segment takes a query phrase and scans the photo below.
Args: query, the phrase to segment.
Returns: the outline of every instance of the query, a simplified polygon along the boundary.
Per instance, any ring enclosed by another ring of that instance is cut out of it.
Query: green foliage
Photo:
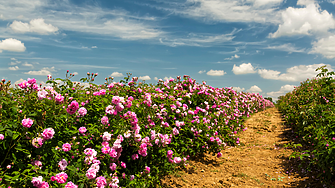
[[[334,153],[335,143],[335,118],[334,114],[335,108],[335,87],[333,75],[335,75],[335,72],[329,72],[325,65],[315,70],[320,72],[315,79],[308,79],[303,82],[302,81],[300,86],[296,88],[291,92],[286,94],[285,96],[281,96],[277,103],[278,107],[284,115],[284,117],[286,124],[290,125],[306,145],[311,149],[303,151],[299,150],[290,157],[294,158],[298,157],[308,163],[310,167],[314,165],[318,166],[321,170],[320,176],[324,177],[326,180],[330,181],[335,178],[333,170],[335,166],[335,157]]]

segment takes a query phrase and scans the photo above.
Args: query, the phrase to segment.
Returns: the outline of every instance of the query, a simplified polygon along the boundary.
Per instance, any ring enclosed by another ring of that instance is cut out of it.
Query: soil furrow
[[[298,169],[299,160],[293,159],[289,160],[289,156],[294,150],[283,147],[295,138],[290,128],[285,126],[280,114],[276,108],[271,108],[253,115],[245,122],[247,130],[239,134],[241,145],[234,147],[227,147],[223,153],[223,157],[218,158],[209,154],[195,157],[189,161],[189,166],[185,169],[176,172],[175,174],[167,176],[161,180],[162,184],[166,187],[254,187],[323,187],[316,177],[316,172],[308,172],[304,169]]]

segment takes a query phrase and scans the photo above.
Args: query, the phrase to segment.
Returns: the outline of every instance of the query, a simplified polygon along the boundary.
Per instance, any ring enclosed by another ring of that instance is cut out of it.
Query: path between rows
[[[198,156],[190,160],[190,164],[186,169],[179,171],[172,175],[167,176],[161,180],[164,187],[242,187],[251,188],[262,187],[322,187],[313,173],[307,172],[303,169],[298,169],[298,160],[289,160],[289,156],[294,151],[283,146],[296,137],[292,135],[292,130],[285,125],[277,108],[270,108],[264,111],[258,112],[245,121],[246,131],[239,134],[241,145],[234,147],[227,147],[223,152],[223,157],[217,158],[209,154]]]

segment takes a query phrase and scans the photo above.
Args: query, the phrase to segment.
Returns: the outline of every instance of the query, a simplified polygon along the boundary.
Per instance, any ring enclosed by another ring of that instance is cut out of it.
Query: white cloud
[[[97,46],[93,46],[90,48],[97,48]]]
[[[232,60],[236,58],[236,59],[240,57],[241,56],[239,56],[236,54],[234,55],[229,58],[225,58],[224,60]]]
[[[123,77],[123,74],[119,72],[114,72],[110,75],[113,77]]]
[[[293,85],[287,85],[289,84],[282,86],[281,87],[279,91],[268,92],[267,95],[274,98],[278,98],[280,96],[284,95],[289,92],[293,90],[295,86]]]
[[[232,32],[227,34],[213,35],[205,35],[193,34],[195,33],[190,34],[186,37],[178,38],[173,37],[165,38],[160,38],[159,40],[161,44],[167,45],[172,47],[181,46],[199,46],[197,47],[204,46],[202,47],[210,46],[216,44],[222,44],[222,43],[231,41],[235,38],[234,34],[238,32],[238,30],[233,30]]]
[[[27,49],[26,48],[22,42],[16,39],[10,38],[3,40],[0,42],[0,53],[3,50],[11,51],[16,52],[23,52]]]
[[[28,21],[32,19],[36,19],[38,23],[25,23],[20,21],[16,21],[13,26],[15,31],[30,32],[37,32],[47,34],[54,32],[59,29],[64,30],[87,33],[98,35],[106,35],[129,40],[150,39],[155,38],[164,34],[157,26],[156,19],[155,17],[147,16],[140,16],[136,13],[132,13],[125,10],[117,8],[113,9],[108,9],[92,3],[92,5],[87,4],[79,6],[66,0],[62,1],[52,2],[41,0],[17,0],[13,1],[0,1],[0,12],[5,15],[8,20],[15,20],[20,16],[20,20]],[[37,19],[41,14],[47,24]],[[30,27],[32,24],[33,28]]]
[[[279,17],[278,12],[276,6],[284,0],[248,0],[244,1],[230,0],[187,0],[185,4],[178,4],[171,8],[161,8],[164,9],[169,10],[174,13],[181,14],[189,17],[201,19],[205,21],[231,22],[258,22],[262,23],[267,22],[275,23],[279,21]]]
[[[15,67],[10,67],[7,69],[15,71],[19,69],[19,67],[17,66],[13,66]]]
[[[21,63],[21,61],[17,61],[17,59],[14,63],[13,60],[10,64],[9,62],[9,65],[16,65]]]
[[[311,78],[315,77],[318,73],[318,72],[314,71],[319,67],[323,66],[325,64],[315,64],[311,65],[304,65],[294,66],[286,70],[286,73],[282,73],[278,71],[263,69],[258,70],[258,73],[261,77],[265,79],[269,79],[285,81],[293,81],[291,82],[298,81],[302,81],[308,79],[306,78]],[[333,70],[330,65],[327,65],[328,70],[331,71]]]
[[[238,92],[245,90],[245,88],[236,87],[232,87],[233,89],[234,90]]]
[[[256,73],[256,71],[254,67],[253,67],[251,63],[244,63],[239,66],[236,66],[235,63],[232,70],[235,75],[243,74]]]
[[[52,75],[51,71],[52,72],[56,72],[55,71],[54,67],[49,68],[45,67],[40,70],[38,71],[33,71],[25,72],[24,74],[34,75],[38,75],[43,76]]]
[[[26,62],[22,64],[23,66],[32,67],[33,67],[33,65]]]
[[[296,5],[300,5],[305,6],[304,8],[297,8],[289,7],[284,11],[282,13],[282,23],[279,24],[278,30],[274,33],[270,33],[268,37],[275,38],[283,36],[302,35],[308,35],[318,33],[326,33],[330,29],[335,28],[335,21],[332,14],[330,14],[325,10],[321,11],[320,7],[317,3],[312,0],[302,0],[304,1],[299,0]]]
[[[251,87],[251,88],[246,91],[253,93],[259,93],[263,91],[256,85],[252,86]]]
[[[124,75],[122,73],[116,72],[114,72],[110,75],[113,77],[123,77]]]
[[[247,0],[252,2],[255,4],[253,5],[257,7],[260,6],[267,6],[271,5],[271,6],[279,4],[283,2],[283,0]]]
[[[207,72],[207,75],[214,76],[222,76],[227,73],[223,71],[225,70],[211,70]]]
[[[171,77],[164,77],[163,80],[167,80],[174,79],[174,78],[170,76]]]
[[[146,75],[147,76],[141,76],[137,79],[142,80],[147,80],[145,81],[150,80],[151,80],[150,76]]]
[[[305,49],[299,49],[295,47],[295,46],[290,43],[286,43],[286,44],[275,46],[270,46],[266,47],[266,49],[270,49],[275,50],[285,51],[291,53],[295,52],[300,53],[306,52],[305,51]]]
[[[155,78],[153,79],[157,81],[159,79],[157,77],[153,77]]]
[[[201,74],[206,72],[206,70],[201,70],[197,73]]]
[[[13,61],[16,61],[18,59],[14,58],[9,58]]]
[[[20,78],[19,80],[15,81],[13,85],[19,84],[20,83],[24,81],[24,79]]]
[[[32,20],[28,23],[24,23],[20,21],[13,21],[13,22],[9,27],[15,32],[23,33],[28,32],[33,32],[38,33],[44,35],[50,34],[54,33],[58,31],[58,28],[50,24],[46,24],[42,18],[37,18],[39,19],[34,19]]]
[[[335,58],[335,35],[333,35],[328,37],[322,38],[316,42],[311,43],[313,44],[312,50],[308,53],[317,53],[321,54],[325,57],[329,59],[334,58]]]
[[[75,75],[78,75],[78,72],[74,72],[71,74]]]

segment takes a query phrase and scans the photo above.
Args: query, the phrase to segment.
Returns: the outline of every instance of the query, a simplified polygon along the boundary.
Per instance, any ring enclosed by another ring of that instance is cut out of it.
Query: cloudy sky
[[[158,79],[175,78],[180,75],[188,75],[200,82],[205,81],[214,87],[233,87],[238,90],[260,93],[264,96],[276,97],[290,91],[302,81],[315,76],[315,69],[324,64],[334,68],[335,53],[335,0],[177,0],[63,0],[11,0],[0,2],[0,77],[17,83],[28,78],[35,78],[41,82],[45,82],[48,75],[65,78],[66,69],[76,74],[73,80],[78,81],[89,72],[99,73],[96,83],[103,83],[105,77],[113,76],[117,82],[129,72],[149,83],[156,83]]]

